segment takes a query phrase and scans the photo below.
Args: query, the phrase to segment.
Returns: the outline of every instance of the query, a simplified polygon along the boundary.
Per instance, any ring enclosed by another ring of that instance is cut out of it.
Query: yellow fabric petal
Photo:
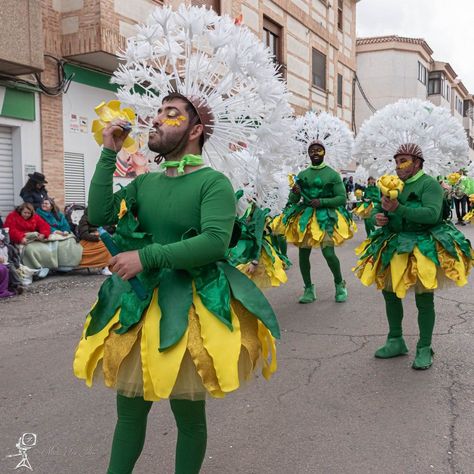
[[[405,297],[407,289],[404,284],[404,275],[407,268],[409,254],[405,253],[401,254],[395,253],[391,260],[390,265],[392,285],[393,290],[399,298]]]
[[[104,342],[112,329],[119,321],[119,309],[105,327],[99,332],[86,338],[85,335],[91,319],[90,315],[87,316],[82,337],[77,347],[73,363],[73,369],[75,376],[81,379],[85,379],[87,385],[91,388],[94,372],[100,359],[102,359],[104,352]]]
[[[201,327],[201,334],[204,346],[211,357],[212,357],[219,384],[223,392],[231,392],[239,387],[238,361],[241,347],[241,337],[239,320],[231,307],[231,311],[233,331],[231,331],[205,307],[195,291],[193,300],[195,308]]]
[[[158,351],[160,338],[160,325],[161,313],[157,299],[157,290],[155,290],[150,304],[144,317],[144,322],[142,330],[141,347],[141,355],[143,375],[143,380],[144,398],[147,400],[156,400],[160,398],[168,398],[175,384],[184,354],[186,349],[188,337],[188,328],[180,340],[172,347],[162,352]]]
[[[413,252],[416,262],[418,277],[423,286],[427,289],[431,290],[436,289],[438,285],[436,276],[437,272],[437,268],[435,263],[430,259],[421,253],[421,252],[417,246],[415,246]]]
[[[268,380],[271,376],[277,369],[276,348],[275,341],[273,337],[269,331],[263,324],[259,319],[258,324],[258,336],[262,349],[263,366],[262,371],[263,376]]]

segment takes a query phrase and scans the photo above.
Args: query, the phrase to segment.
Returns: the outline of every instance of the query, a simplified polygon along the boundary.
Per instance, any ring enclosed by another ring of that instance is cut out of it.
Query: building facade
[[[0,182],[0,213],[4,214],[20,201],[19,191],[30,173],[36,170],[44,173],[48,181],[48,191],[60,205],[75,203],[85,204],[90,180],[98,157],[98,149],[90,132],[95,106],[114,97],[115,86],[110,83],[110,75],[118,64],[116,52],[125,46],[127,37],[134,33],[134,24],[145,20],[154,7],[165,4],[178,6],[181,1],[135,0],[3,0],[7,8],[3,8],[0,17],[7,11],[9,20],[2,23],[7,26],[0,34],[4,47],[0,54]],[[258,35],[271,49],[292,94],[292,104],[297,115],[309,110],[329,111],[353,126],[353,81],[356,65],[355,17],[357,0],[260,0],[198,0],[186,2],[211,8],[218,12],[238,18]]]
[[[392,36],[361,38],[357,39],[357,77],[361,87],[356,89],[355,100],[355,123],[357,131],[364,121],[372,115],[373,111],[402,98],[417,98],[430,101],[434,104],[449,109],[453,115],[464,127],[469,145],[469,158],[474,162],[474,99],[449,63],[433,60],[433,52],[425,40],[418,38],[409,38],[392,35]]]

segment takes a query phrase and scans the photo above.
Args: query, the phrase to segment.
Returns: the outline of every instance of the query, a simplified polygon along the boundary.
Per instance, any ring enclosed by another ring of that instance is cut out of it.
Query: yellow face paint
[[[167,118],[163,120],[163,124],[170,126],[177,127],[181,126],[182,123],[186,121],[186,117],[182,115],[176,116],[170,114]]]
[[[410,167],[413,163],[413,161],[411,160],[409,160],[397,165],[397,169],[402,170]]]

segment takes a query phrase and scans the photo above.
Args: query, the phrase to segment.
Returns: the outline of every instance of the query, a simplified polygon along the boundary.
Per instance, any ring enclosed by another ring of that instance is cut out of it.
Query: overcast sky
[[[449,62],[471,94],[474,94],[474,0],[361,0],[357,5],[357,37],[388,35],[395,34],[401,36],[424,38],[434,52],[433,56],[435,60]]]

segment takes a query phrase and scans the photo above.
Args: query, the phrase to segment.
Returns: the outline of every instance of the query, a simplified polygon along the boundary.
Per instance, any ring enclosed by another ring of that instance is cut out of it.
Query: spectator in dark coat
[[[34,173],[28,174],[29,178],[27,182],[20,192],[20,196],[22,197],[24,201],[32,204],[35,210],[39,208],[43,200],[48,198],[48,193],[44,185],[48,183],[47,182],[43,174],[35,171]]]

